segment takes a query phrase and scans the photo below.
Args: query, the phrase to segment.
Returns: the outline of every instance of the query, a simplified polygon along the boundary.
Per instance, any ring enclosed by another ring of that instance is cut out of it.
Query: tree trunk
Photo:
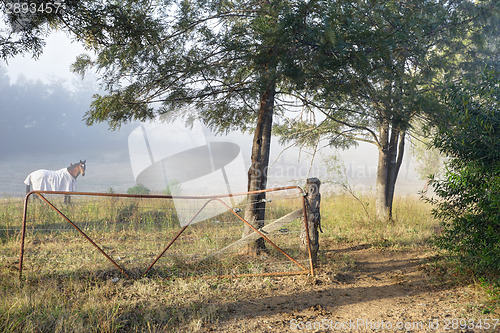
[[[254,134],[252,150],[251,163],[248,173],[248,192],[266,189],[267,181],[267,172],[269,161],[271,136],[273,121],[274,100],[275,92],[275,82],[271,82],[268,88],[261,96],[259,114]],[[253,226],[258,229],[263,228],[265,219],[266,193],[260,193],[258,194],[249,194],[247,197],[247,206],[245,210],[245,219]],[[262,251],[266,249],[264,239],[260,238],[253,243],[249,245],[248,251],[258,254]],[[245,225],[243,235],[248,235],[254,231],[249,226]]]
[[[380,142],[377,174],[376,193],[376,216],[378,220],[388,221],[392,220],[392,208],[396,181],[403,158],[405,141],[405,131],[400,129],[396,126],[391,127],[389,122],[385,122],[381,124],[379,131],[379,142]]]

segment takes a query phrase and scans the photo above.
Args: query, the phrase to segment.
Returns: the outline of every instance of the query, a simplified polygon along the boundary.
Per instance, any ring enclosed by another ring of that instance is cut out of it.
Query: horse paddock
[[[395,203],[396,221],[389,225],[369,220],[354,199],[347,196],[329,196],[322,199],[322,230],[318,263],[314,278],[310,274],[230,277],[220,277],[217,268],[211,278],[200,278],[200,274],[174,275],[161,266],[142,277],[143,264],[123,265],[131,277],[126,277],[91,245],[82,240],[80,234],[56,213],[46,210],[45,202],[30,200],[34,213],[45,223],[33,224],[26,231],[26,254],[23,279],[19,280],[19,251],[22,211],[22,200],[17,198],[2,199],[0,214],[0,330],[5,332],[76,331],[101,332],[177,332],[194,331],[203,332],[336,331],[337,325],[358,325],[350,331],[369,332],[381,324],[402,325],[400,331],[417,331],[437,332],[430,325],[440,324],[438,332],[450,327],[465,321],[475,328],[462,330],[470,332],[494,332],[495,319],[500,317],[497,303],[476,283],[458,274],[429,244],[437,222],[430,217],[429,208],[417,199],[398,197]],[[72,205],[64,205],[63,198],[49,198],[69,216],[73,214],[82,229],[92,235],[116,241],[114,250],[101,243],[107,252],[120,263],[129,258],[120,256],[120,244],[134,247],[139,236],[146,240],[154,238],[155,223],[164,214],[152,212],[161,210],[152,205],[136,210],[134,200],[105,197],[95,201],[73,196]],[[208,244],[219,238],[199,224],[198,236]],[[285,207],[281,217],[296,207]],[[371,197],[361,197],[371,206]],[[195,243],[187,241],[185,247],[194,247]],[[75,260],[94,255],[87,261]],[[150,229],[154,235],[146,237]],[[102,225],[94,231],[96,223]]]

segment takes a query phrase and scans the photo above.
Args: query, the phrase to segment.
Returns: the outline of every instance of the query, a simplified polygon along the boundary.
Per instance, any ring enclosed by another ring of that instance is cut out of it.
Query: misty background
[[[24,178],[31,172],[37,169],[58,170],[82,159],[88,159],[88,177],[79,177],[77,183],[78,191],[102,191],[112,187],[120,190],[133,184],[133,178],[128,161],[127,135],[132,125],[124,126],[120,131],[110,132],[105,123],[90,127],[86,126],[82,118],[89,106],[94,91],[83,84],[74,91],[69,89],[63,80],[49,84],[41,81],[30,80],[22,77],[15,82],[12,82],[4,66],[0,66],[0,194],[6,196],[24,194]],[[104,176],[96,178],[95,174],[101,174]]]
[[[124,125],[117,131],[110,131],[106,123],[87,126],[82,119],[89,107],[93,94],[100,92],[96,77],[92,75],[82,79],[69,71],[69,67],[79,53],[83,52],[82,47],[70,41],[64,34],[55,34],[48,37],[43,55],[37,60],[26,57],[15,57],[7,63],[0,63],[0,197],[24,196],[25,190],[24,180],[29,173],[38,169],[58,170],[82,159],[88,160],[86,176],[77,178],[78,191],[105,192],[111,188],[116,192],[124,193],[135,184],[128,153],[128,135],[140,124],[134,123]],[[362,143],[356,148],[340,152],[325,146],[313,156],[312,150],[292,148],[279,144],[279,138],[274,137],[272,143],[268,187],[291,185],[303,185],[307,177],[318,177],[326,185],[336,177],[327,171],[333,166],[328,164],[331,155],[337,154],[344,165],[350,186],[361,192],[374,192],[377,161],[377,147]],[[411,151],[407,149],[396,187],[396,195],[416,194],[422,188],[423,182],[418,177]],[[247,170],[250,164],[252,137],[249,133],[234,132],[222,137],[213,135],[206,140],[234,142],[240,146]]]

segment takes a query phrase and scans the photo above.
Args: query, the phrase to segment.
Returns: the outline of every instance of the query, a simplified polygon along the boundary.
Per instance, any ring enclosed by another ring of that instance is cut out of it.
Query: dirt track
[[[323,245],[323,262],[341,263],[337,266],[323,264],[315,278],[308,277],[282,278],[281,282],[268,287],[263,284],[262,289],[253,291],[235,301],[220,305],[218,322],[203,325],[200,331],[227,332],[322,332],[329,331],[350,332],[500,332],[500,322],[496,324],[495,318],[500,318],[499,313],[487,313],[481,301],[481,292],[474,286],[459,286],[451,282],[446,274],[441,274],[439,265],[432,264],[432,253],[412,252],[403,253],[358,246]],[[485,331],[486,323],[491,326]],[[459,324],[465,324],[462,330]]]

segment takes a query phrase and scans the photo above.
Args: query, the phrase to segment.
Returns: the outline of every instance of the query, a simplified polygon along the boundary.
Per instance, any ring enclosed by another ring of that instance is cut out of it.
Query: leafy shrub
[[[500,93],[499,71],[486,73],[476,84],[465,84],[453,86],[447,101],[451,111],[448,120],[440,124],[438,133],[433,144],[450,158],[444,180],[432,180],[433,187],[440,200],[434,200],[436,207],[433,214],[440,219],[444,228],[442,235],[437,238],[436,243],[439,247],[446,250],[459,262],[462,267],[475,273],[498,277],[500,270],[500,104]]]
[[[142,184],[138,184],[133,187],[132,187],[127,190],[127,194],[142,195],[148,195],[150,192],[150,190]]]

